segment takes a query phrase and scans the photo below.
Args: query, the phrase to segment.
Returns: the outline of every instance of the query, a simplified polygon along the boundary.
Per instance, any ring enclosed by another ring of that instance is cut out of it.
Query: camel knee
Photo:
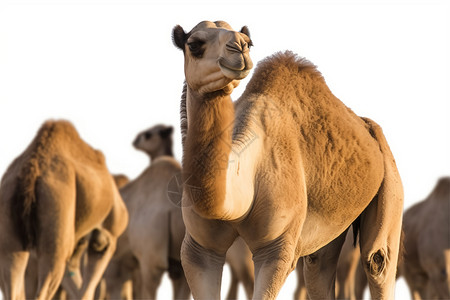
[[[391,257],[389,257],[388,252],[383,248],[373,250],[362,254],[362,260],[364,268],[369,280],[377,282],[381,284],[383,282],[388,278],[385,277],[391,276],[395,281],[396,266],[392,265],[397,261]]]
[[[182,267],[186,269],[186,265],[196,265],[200,267],[211,266],[223,266],[225,262],[225,253],[219,254],[214,251],[204,248],[189,236],[184,239],[181,250],[181,257]]]
[[[386,267],[386,255],[383,249],[381,249],[371,254],[368,263],[368,269],[371,275],[376,276],[380,276],[378,275],[382,274]]]

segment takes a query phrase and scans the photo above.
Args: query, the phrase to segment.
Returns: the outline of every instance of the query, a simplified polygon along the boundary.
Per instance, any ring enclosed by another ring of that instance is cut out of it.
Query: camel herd
[[[291,270],[296,269],[298,281],[294,299],[361,299],[365,286],[369,287],[373,299],[393,299],[396,277],[404,276],[414,299],[449,299],[450,293],[450,177],[441,178],[428,198],[403,212],[403,187],[394,159],[380,126],[370,119],[357,116],[332,94],[314,65],[290,52],[277,53],[260,62],[241,97],[233,103],[230,94],[254,66],[249,53],[252,42],[247,26],[236,32],[226,23],[204,21],[186,33],[178,24],[172,34],[174,45],[183,51],[185,80],[181,101],[182,165],[173,156],[172,126],[156,125],[138,134],[132,145],[149,156],[150,163],[137,178],[130,180],[124,175],[110,173],[102,153],[84,142],[70,122],[49,120],[43,124],[30,144],[9,166],[0,183],[0,287],[5,299],[155,299],[163,274],[168,273],[176,299],[220,299],[223,264],[228,263],[232,274],[227,299],[236,299],[238,283],[242,283],[248,299],[275,299]]]

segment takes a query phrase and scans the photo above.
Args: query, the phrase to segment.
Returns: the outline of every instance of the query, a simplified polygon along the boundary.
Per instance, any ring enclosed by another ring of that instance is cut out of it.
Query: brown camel
[[[183,266],[194,297],[198,299],[216,299],[220,297],[220,282],[226,252],[237,236],[241,236],[250,248],[255,265],[255,285],[253,297],[257,299],[271,299],[276,297],[287,276],[294,268],[300,256],[307,256],[304,269],[308,293],[311,298],[334,298],[334,278],[339,251],[345,238],[347,228],[358,218],[362,257],[369,280],[372,297],[391,300],[394,296],[395,274],[401,227],[403,196],[401,181],[392,155],[380,127],[373,121],[359,118],[330,92],[322,76],[311,63],[289,52],[275,54],[260,63],[242,96],[233,104],[230,94],[240,81],[248,75],[253,65],[249,55],[250,40],[248,27],[243,27],[240,32],[234,31],[226,22],[200,22],[187,34],[179,24],[173,31],[173,42],[184,54],[184,69],[186,82],[181,104],[181,119],[183,142],[183,217],[187,230],[181,253]]]
[[[431,193],[426,199],[409,208],[404,215],[403,229],[405,234],[405,251],[404,260],[402,266],[402,274],[405,278],[411,292],[412,298],[416,300],[421,299],[450,299],[450,183],[450,177],[445,177],[440,179]]]
[[[62,281],[63,286],[79,299],[92,299],[95,288],[115,249],[117,237],[125,230],[128,219],[127,211],[113,180],[106,166],[103,154],[92,148],[81,139],[73,125],[66,121],[48,121],[43,124],[33,141],[23,153],[13,161],[2,178],[0,189],[0,271],[1,287],[6,299],[24,299],[24,275],[30,253],[37,258],[38,269],[37,273],[38,281],[35,299],[51,299]],[[70,271],[71,261],[77,259],[78,254],[84,252],[88,239],[90,243],[88,250],[89,261],[83,273],[82,283],[72,278],[75,274],[69,273],[64,277],[66,267]]]

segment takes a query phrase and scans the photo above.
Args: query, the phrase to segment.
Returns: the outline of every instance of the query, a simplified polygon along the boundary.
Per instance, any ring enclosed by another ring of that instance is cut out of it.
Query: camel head
[[[246,77],[254,65],[249,55],[249,49],[252,44],[248,28],[245,26],[238,32],[233,30],[226,22],[220,21],[215,22],[203,21],[193,28],[189,33],[185,33],[182,27],[178,25],[173,29],[173,41],[176,47],[180,48],[184,52],[185,62],[184,66],[186,81],[190,89],[199,93],[204,94],[222,90],[229,95],[238,84],[240,80]]]
[[[160,155],[172,155],[172,140],[173,126],[157,125],[150,128],[139,133],[133,142],[133,146],[137,149],[146,152],[153,159]]]

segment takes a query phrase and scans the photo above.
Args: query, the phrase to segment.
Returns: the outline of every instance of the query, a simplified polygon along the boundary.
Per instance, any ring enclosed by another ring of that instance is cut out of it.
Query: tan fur
[[[100,240],[94,239],[98,250],[101,246],[101,252],[89,248],[89,263],[83,275],[83,284],[76,286],[71,276],[65,276],[63,282],[74,287],[73,297],[91,299],[96,285],[115,249],[116,240],[126,227],[128,216],[124,205],[112,178],[108,171],[102,153],[92,148],[81,139],[73,125],[65,121],[47,121],[42,125],[35,138],[29,146],[10,166],[2,178],[0,189],[0,210],[2,226],[0,226],[0,271],[1,287],[7,299],[19,299],[23,297],[24,288],[23,277],[30,252],[37,257],[38,267],[37,299],[50,299],[61,282],[67,262],[78,256],[76,249],[78,241],[95,229]]]
[[[255,264],[255,299],[271,299],[276,297],[287,275],[291,272],[300,256],[308,256],[305,277],[309,295],[313,298],[334,298],[334,278],[339,251],[345,239],[345,231],[360,215],[361,251],[373,298],[390,299],[394,296],[395,274],[401,227],[403,192],[396,166],[380,127],[373,121],[359,118],[330,92],[322,76],[311,63],[289,52],[275,54],[260,63],[241,98],[233,105],[229,95],[239,80],[245,77],[252,65],[248,48],[250,41],[248,29],[236,32],[217,23],[202,22],[186,35],[180,26],[175,27],[173,35],[176,46],[183,49],[185,57],[187,127],[183,150],[183,167],[186,174],[183,198],[183,216],[187,231],[182,250],[182,261],[194,298],[218,298],[221,271],[225,253],[237,235],[241,236],[252,251]],[[232,62],[224,71],[220,62],[225,61]],[[233,77],[229,71],[230,67],[235,70]]]
[[[439,180],[431,194],[424,200],[414,205],[405,212],[403,227],[405,234],[405,250],[404,261],[402,267],[402,274],[405,278],[410,289],[412,298],[416,300],[421,299],[450,299],[450,227],[449,223],[450,217],[450,177],[444,177]]]

